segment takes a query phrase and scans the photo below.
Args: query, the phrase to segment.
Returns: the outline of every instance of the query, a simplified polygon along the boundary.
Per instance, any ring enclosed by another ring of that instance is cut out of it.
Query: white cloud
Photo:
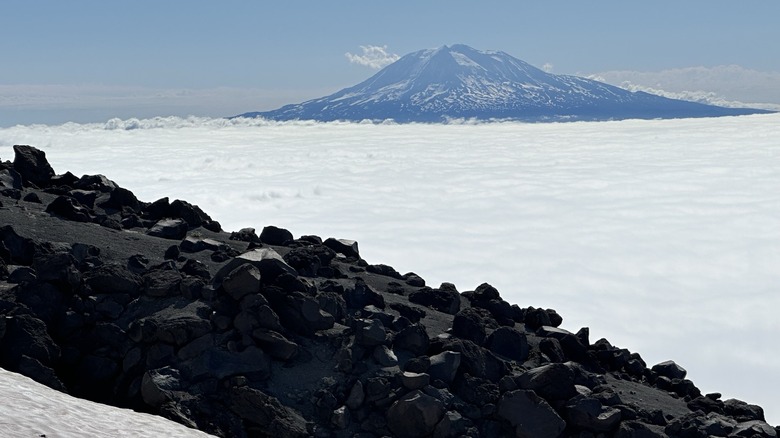
[[[367,46],[360,46],[363,53],[361,55],[353,54],[348,52],[344,54],[350,62],[375,69],[380,69],[398,60],[401,57],[397,54],[387,53],[387,46],[375,46],[369,45]]]
[[[548,62],[549,63],[545,63],[542,67],[542,70],[549,73],[553,71],[554,66],[553,64]]]
[[[780,72],[767,72],[752,70],[736,65],[723,65],[711,67],[691,67],[665,70],[653,72],[631,71],[610,71],[593,74],[588,77],[634,91],[645,91],[669,97],[725,106],[736,107],[749,106],[770,109],[780,109]]]
[[[705,392],[718,392],[762,405],[770,422],[779,424],[780,350],[775,348],[780,322],[775,315],[780,299],[776,292],[780,279],[780,204],[776,200],[780,179],[777,134],[780,114],[739,117],[542,124],[500,123],[463,126],[416,124],[391,126],[350,123],[168,120],[127,120],[104,124],[0,128],[0,158],[13,157],[12,144],[30,144],[43,147],[56,171],[83,174],[103,173],[147,202],[165,196],[195,202],[229,230],[275,224],[295,233],[357,239],[366,261],[391,265],[401,272],[416,271],[432,286],[451,280],[463,292],[487,280],[509,301],[520,305],[556,308],[563,316],[565,330],[590,325],[593,340],[604,336],[615,345],[639,352],[649,365],[671,358],[687,368],[691,379]],[[262,165],[257,157],[268,163],[291,163],[295,166]]]

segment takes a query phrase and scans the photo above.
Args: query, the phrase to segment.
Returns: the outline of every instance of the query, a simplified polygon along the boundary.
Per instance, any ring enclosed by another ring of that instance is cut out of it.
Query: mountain
[[[367,119],[378,120],[393,119],[398,122],[437,122],[460,118],[493,119],[513,119],[534,121],[555,120],[584,120],[704,117],[764,113],[769,111],[744,108],[726,108],[667,98],[642,92],[632,92],[600,82],[576,76],[551,74],[500,51],[480,51],[465,45],[454,45],[419,51],[406,55],[363,82],[324,97],[282,107],[273,111],[244,113],[236,117],[261,117],[273,120],[307,119],[324,121],[343,120],[357,121]]]

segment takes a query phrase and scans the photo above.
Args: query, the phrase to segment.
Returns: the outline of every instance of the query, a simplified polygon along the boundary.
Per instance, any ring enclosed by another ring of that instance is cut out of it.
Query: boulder
[[[182,279],[181,275],[178,271],[167,269],[153,269],[143,275],[144,285],[144,293],[149,296],[156,297],[166,297],[180,295],[180,286]]]
[[[396,436],[409,438],[424,437],[432,434],[436,426],[443,416],[446,410],[444,406],[440,401],[417,390],[409,393],[394,403],[387,411],[387,424],[390,429]]]
[[[451,383],[454,379],[457,373],[461,363],[461,353],[453,351],[445,351],[430,357],[430,364],[428,368],[428,372],[433,380],[440,380],[446,383]]]
[[[260,241],[265,244],[281,246],[294,240],[294,238],[291,232],[285,229],[270,225],[265,227],[264,227],[259,237]]]
[[[358,248],[358,244],[356,241],[343,239],[328,238],[322,243],[327,247],[338,253],[342,254],[347,257],[356,258],[360,257]]]
[[[289,273],[293,275],[297,275],[295,269],[288,265],[278,253],[272,249],[268,248],[257,248],[241,254],[235,257],[223,265],[214,276],[213,282],[215,287],[219,287],[226,276],[239,266],[248,263],[258,269],[263,279],[270,282],[282,273]]]
[[[437,289],[424,288],[409,294],[409,301],[418,304],[438,310],[445,313],[453,315],[459,312],[461,306],[460,295],[454,285],[450,283],[444,283]]]
[[[348,308],[353,309],[362,309],[369,305],[373,305],[383,310],[386,307],[384,297],[372,289],[360,278],[356,278],[354,286],[344,290],[343,296]]]
[[[108,194],[100,196],[96,201],[96,205],[101,208],[108,211],[121,211],[128,209],[136,213],[140,212],[141,204],[131,191],[120,187],[117,187]]]
[[[412,324],[397,333],[393,341],[393,345],[396,349],[409,351],[417,357],[426,353],[430,344],[429,337],[424,326],[420,324]]]
[[[517,390],[507,392],[502,396],[497,406],[497,416],[510,424],[518,438],[555,438],[560,437],[566,427],[566,423],[548,403],[531,390]]]
[[[421,389],[429,384],[431,379],[429,374],[425,373],[417,373],[408,371],[404,371],[400,376],[401,382],[404,387],[410,390]]]
[[[533,390],[542,397],[548,400],[566,400],[576,395],[574,379],[574,373],[570,367],[560,363],[553,363],[534,368],[523,373],[515,379],[515,383],[520,389]]]
[[[123,266],[109,263],[104,265],[99,266],[87,272],[84,277],[85,282],[91,289],[95,293],[102,294],[114,293],[134,296],[138,295],[143,284],[143,279]]]
[[[143,374],[141,386],[141,394],[144,402],[149,405],[155,408],[159,408],[164,403],[172,398],[172,392],[181,390],[180,374],[178,370],[170,367],[166,367],[158,369],[150,370]]]
[[[55,173],[51,166],[47,161],[45,152],[37,149],[31,146],[21,145],[14,145],[13,149],[15,153],[14,163],[14,169],[22,178],[23,182],[27,185],[31,184],[40,187],[47,187]]]
[[[219,249],[222,244],[215,240],[207,238],[202,238],[191,236],[187,236],[179,245],[182,251],[190,253],[194,253],[199,252],[204,250],[208,250],[215,251]]]
[[[671,360],[656,364],[652,367],[652,371],[658,373],[659,375],[667,377],[671,379],[683,379],[687,376],[687,371],[682,367]]]
[[[380,320],[357,319],[356,322],[357,326],[355,332],[355,342],[360,345],[365,346],[375,346],[384,344],[386,340],[386,334],[384,326]]]
[[[289,340],[281,334],[275,331],[261,328],[252,331],[252,337],[260,348],[267,353],[273,358],[283,361],[288,361],[294,358],[297,354],[300,347],[296,343]]]
[[[240,300],[245,296],[249,294],[255,294],[259,292],[261,284],[261,275],[259,270],[253,265],[249,263],[245,263],[237,267],[227,274],[222,282],[222,289],[231,297],[236,300]]]
[[[10,225],[0,226],[0,252],[4,261],[8,264],[15,264],[25,266],[30,266],[33,262],[33,258],[39,246],[31,239],[20,236]]]
[[[0,189],[5,189],[22,190],[22,177],[18,172],[11,168],[7,169],[0,169]]]
[[[606,408],[602,406],[599,400],[591,397],[577,396],[568,401],[565,408],[568,424],[589,431],[598,433],[611,431],[617,426],[621,419],[621,410],[614,408]]]
[[[183,219],[161,219],[154,224],[147,232],[149,235],[162,238],[176,240],[180,240],[184,238],[188,230],[188,225]]]
[[[80,204],[78,201],[73,198],[65,196],[58,196],[57,198],[47,205],[45,212],[76,222],[92,222],[93,218],[89,209]]]
[[[133,320],[127,333],[134,342],[161,342],[180,347],[199,337],[211,332],[212,328],[209,318],[212,312],[211,307],[200,301],[190,301],[182,299],[181,300],[171,301],[170,305],[148,316]],[[144,303],[139,300],[131,305],[128,311],[132,315],[143,310]]]
[[[482,345],[486,337],[486,326],[488,325],[485,320],[489,317],[479,309],[475,308],[466,308],[456,314],[453,320],[452,330],[452,334],[460,338],[472,341],[478,345]]]
[[[248,430],[255,431],[249,435],[256,436],[295,438],[306,438],[311,436],[306,426],[306,421],[296,412],[280,403],[278,399],[259,390],[245,386],[231,388],[228,395],[227,405],[229,410],[239,416],[245,422],[255,427]]]
[[[519,362],[523,362],[528,358],[529,352],[529,348],[526,335],[513,328],[507,327],[500,327],[488,336],[486,343],[486,347],[491,351],[505,357]]]
[[[768,424],[760,420],[753,420],[737,424],[729,436],[730,437],[759,438],[776,438],[777,434],[776,430]]]

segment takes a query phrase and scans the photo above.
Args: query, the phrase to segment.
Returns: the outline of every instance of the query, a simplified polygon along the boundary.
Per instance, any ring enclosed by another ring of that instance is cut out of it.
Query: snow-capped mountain
[[[434,122],[460,118],[540,120],[593,120],[608,119],[704,117],[767,112],[763,110],[726,108],[667,98],[642,92],[632,92],[600,82],[576,76],[551,74],[500,51],[480,51],[465,45],[454,45],[418,51],[404,56],[365,81],[327,96],[297,104],[288,105],[273,111],[244,113],[239,117],[262,117],[274,120],[310,119],[323,121],[344,120],[378,120],[393,119],[399,122]]]

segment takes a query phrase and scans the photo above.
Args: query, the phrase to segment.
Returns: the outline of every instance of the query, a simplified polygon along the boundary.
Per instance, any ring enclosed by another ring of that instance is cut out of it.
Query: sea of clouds
[[[166,196],[198,204],[227,230],[274,225],[290,229],[294,235],[313,234],[358,240],[363,259],[420,274],[432,286],[451,281],[462,292],[485,282],[495,285],[507,301],[524,306],[555,308],[564,318],[563,328],[573,331],[590,326],[592,342],[604,336],[615,345],[640,353],[649,365],[672,358],[688,370],[690,378],[705,392],[717,392],[764,406],[769,423],[780,424],[780,350],[776,349],[780,321],[780,170],[780,114],[700,119],[533,124],[513,123],[398,124],[289,122],[238,119],[170,118],[115,120],[99,124],[31,125],[0,129],[0,160],[13,159],[12,144],[29,144],[43,149],[57,172],[72,171],[75,175],[102,173],[148,202]]]

